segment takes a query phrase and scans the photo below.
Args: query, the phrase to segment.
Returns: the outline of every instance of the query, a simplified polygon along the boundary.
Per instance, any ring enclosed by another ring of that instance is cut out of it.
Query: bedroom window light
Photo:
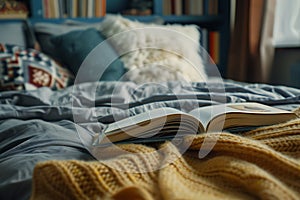
[[[275,20],[273,32],[273,43],[275,47],[300,47],[300,1],[298,0],[276,0]]]

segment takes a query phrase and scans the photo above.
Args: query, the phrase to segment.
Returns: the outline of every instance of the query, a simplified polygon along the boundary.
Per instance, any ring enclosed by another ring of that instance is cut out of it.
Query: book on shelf
[[[106,0],[42,0],[42,1],[41,5],[43,14],[41,15],[45,18],[75,18],[79,17],[86,18],[101,17],[105,16],[106,12]],[[39,17],[39,16],[33,9],[33,17]],[[32,5],[32,9],[34,8]]]
[[[129,0],[127,4],[127,8],[121,12],[121,14],[126,15],[134,15],[139,16],[152,15],[153,11],[153,0]]]
[[[97,17],[102,17],[106,15],[106,0],[96,0],[96,4],[97,2],[99,3],[95,5],[100,5],[96,7],[96,13],[97,11],[96,16]],[[98,13],[97,10],[97,9],[99,9]]]
[[[218,13],[218,6],[219,2],[218,1],[220,0],[209,0],[208,3],[208,14],[211,15],[217,15]]]
[[[51,6],[52,10],[51,11],[53,12],[52,15],[53,18],[60,18],[59,12],[60,14],[60,9],[58,0],[50,0],[51,3],[52,1],[52,8]]]
[[[174,0],[174,14],[177,15],[182,15],[183,13],[183,8],[182,3],[183,5],[182,0]]]
[[[67,8],[68,10],[67,5],[67,0],[59,0],[55,2],[55,6],[56,12],[55,10],[56,15],[55,13],[56,16],[53,18],[64,18],[68,17],[67,14],[68,13]]]
[[[95,16],[95,8],[94,10],[95,6],[95,1],[93,0],[88,0],[87,5],[87,13],[86,13],[88,18],[96,17]]]
[[[200,41],[201,49],[200,54],[202,58],[203,62],[204,63],[208,63],[209,60],[208,59],[209,52],[208,51],[208,43],[209,45],[208,38],[208,30],[205,28],[200,28]]]
[[[172,14],[171,9],[171,0],[164,0],[163,3],[163,15],[171,15]]]
[[[208,34],[208,50],[212,60],[214,63],[219,64],[220,60],[220,32],[216,31],[209,31]]]
[[[163,14],[166,15],[181,15],[185,14],[186,10],[187,10],[186,5],[187,3],[181,0],[164,0],[163,3]]]
[[[79,15],[78,13],[79,17],[81,17],[86,18],[87,16],[87,2],[89,1],[85,0],[79,0],[78,11],[79,9]]]
[[[0,19],[23,19],[27,18],[28,14],[28,9],[25,3],[17,1],[0,1]]]
[[[79,0],[70,0],[69,2],[71,9],[71,11],[68,15],[70,16],[68,17],[75,18],[79,16],[79,7],[78,9]]]
[[[204,7],[203,9],[204,4],[203,0],[190,0],[189,5],[189,14],[192,15],[203,15],[204,13],[203,11]]]
[[[244,103],[234,103],[215,105],[196,108],[188,113],[172,108],[160,108],[151,110],[113,123],[108,125],[104,132],[96,136],[94,144],[102,144],[140,140],[145,141],[158,139],[169,138],[175,135],[178,136],[189,134],[198,134],[208,132],[225,130],[232,131],[237,131],[248,130],[252,128],[257,127],[275,124],[287,121],[297,117],[295,113],[258,103],[250,102]]]
[[[49,0],[43,0],[42,3],[43,17],[46,18],[50,18],[50,9]],[[32,11],[31,11],[33,16],[36,17],[39,15],[37,14],[35,14],[35,10],[37,9],[32,6]]]
[[[163,3],[163,14],[166,15],[200,15],[200,16],[205,14],[210,15],[217,15],[219,11],[219,0],[164,0]]]

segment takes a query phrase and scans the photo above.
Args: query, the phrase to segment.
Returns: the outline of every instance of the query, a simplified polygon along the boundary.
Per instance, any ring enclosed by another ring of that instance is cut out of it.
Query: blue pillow
[[[83,61],[94,48],[103,41],[106,39],[100,33],[100,32],[93,28],[88,28],[90,29],[72,31],[65,34],[50,37],[50,41],[56,46],[56,57],[60,58],[61,61],[66,64],[71,71],[76,75]],[[102,81],[115,81],[119,80],[123,76],[126,71],[122,62],[118,57],[117,53],[111,46],[106,43],[105,50],[110,53],[109,57],[116,58],[106,69],[97,69],[97,71],[105,70],[100,79]],[[98,63],[105,62],[104,59],[106,59],[107,55],[102,57],[100,55],[96,58]],[[99,64],[98,66],[103,68],[103,65]]]

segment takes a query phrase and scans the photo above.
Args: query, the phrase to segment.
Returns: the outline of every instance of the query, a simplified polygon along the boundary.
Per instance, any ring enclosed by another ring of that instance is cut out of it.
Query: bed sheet
[[[32,173],[35,165],[39,162],[49,160],[96,160],[83,144],[77,131],[79,129],[91,135],[102,131],[106,124],[152,109],[162,107],[172,107],[187,112],[198,106],[203,106],[222,103],[254,101],[288,110],[292,110],[300,106],[300,90],[291,87],[243,83],[227,80],[223,82],[199,83],[168,82],[166,83],[137,85],[131,82],[107,82],[83,83],[58,91],[54,91],[48,88],[42,88],[32,91],[13,91],[0,93],[0,173],[0,199],[29,199],[32,187]]]

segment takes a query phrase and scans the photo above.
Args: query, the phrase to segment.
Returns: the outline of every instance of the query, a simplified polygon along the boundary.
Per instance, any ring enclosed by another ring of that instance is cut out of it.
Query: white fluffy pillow
[[[109,41],[115,48],[121,56],[121,59],[128,70],[126,78],[137,83],[171,81],[177,80],[194,81],[205,81],[207,77],[205,72],[199,52],[200,48],[200,37],[197,25],[167,25],[147,24],[129,20],[119,15],[107,15],[101,24],[100,29],[101,33],[109,39]]]

